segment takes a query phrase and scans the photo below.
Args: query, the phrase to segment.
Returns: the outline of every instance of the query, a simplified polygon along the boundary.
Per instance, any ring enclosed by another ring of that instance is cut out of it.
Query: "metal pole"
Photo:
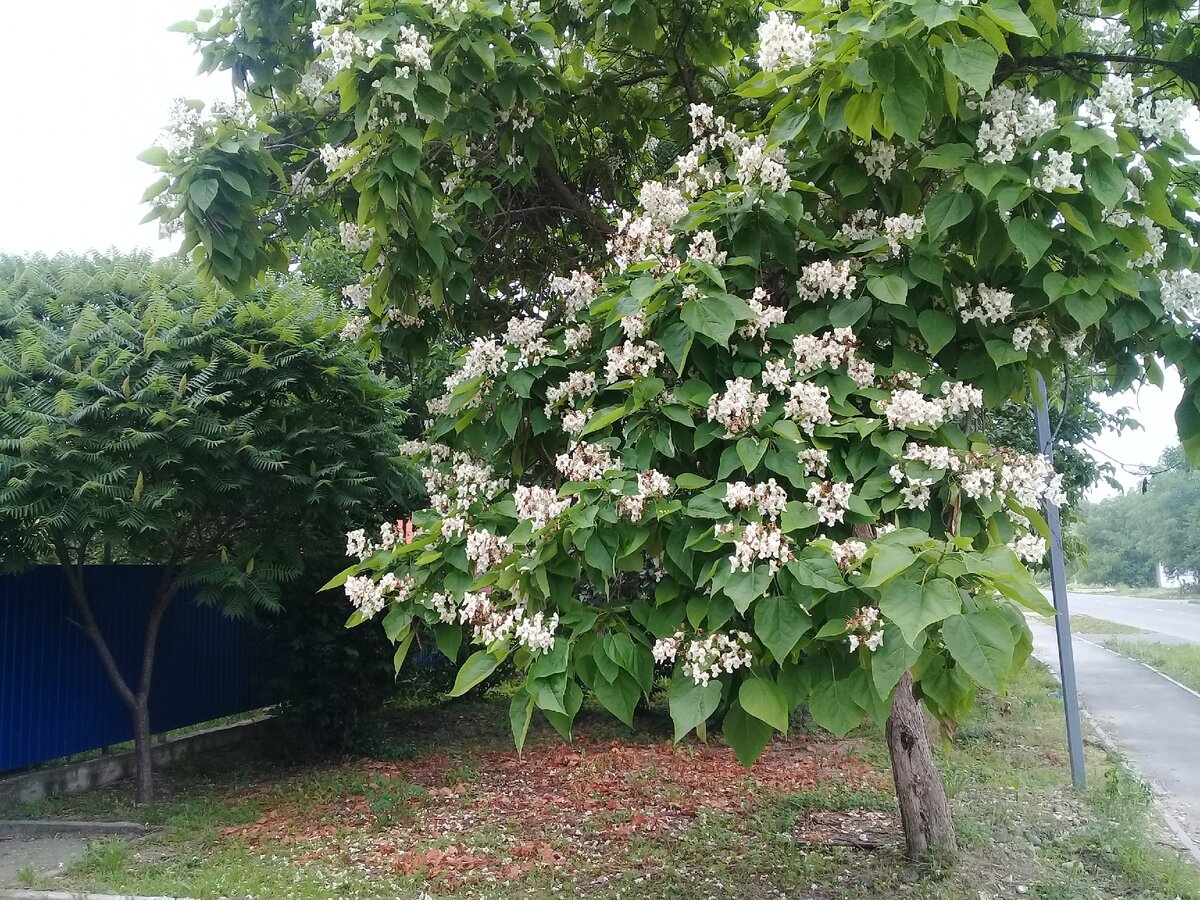
[[[1076,788],[1082,790],[1086,784],[1086,778],[1081,726],[1066,585],[1060,514],[1057,505],[1046,501],[1044,510],[1050,536],[1049,556],[1053,601],[1057,613],[1055,619],[1071,773]],[[1036,376],[1035,418],[1037,439],[1040,451],[1049,459],[1053,459],[1052,434],[1049,423],[1046,386],[1040,371]]]

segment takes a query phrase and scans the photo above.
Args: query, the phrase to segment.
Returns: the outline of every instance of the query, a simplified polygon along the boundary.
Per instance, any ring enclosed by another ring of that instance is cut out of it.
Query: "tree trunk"
[[[141,806],[153,803],[154,791],[152,748],[153,744],[149,716],[148,703],[143,699],[130,711],[133,725],[136,765],[136,803]]]
[[[886,728],[897,798],[899,803],[909,858],[915,861],[926,861],[933,857],[949,859],[957,855],[957,846],[951,814],[942,779],[933,759],[922,709],[912,690],[912,676],[907,671],[898,683]]]

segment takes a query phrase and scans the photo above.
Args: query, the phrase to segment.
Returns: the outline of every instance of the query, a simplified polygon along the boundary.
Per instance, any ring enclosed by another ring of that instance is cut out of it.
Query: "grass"
[[[1072,592],[1110,594],[1151,599],[1178,600],[1185,600],[1195,603],[1200,603],[1200,589],[1193,587],[1161,587],[1129,586],[1119,585],[1115,586],[1083,585],[1070,584],[1067,588]]]
[[[1104,641],[1104,646],[1124,656],[1144,662],[1163,673],[1196,691],[1200,691],[1200,646],[1188,644],[1143,643],[1117,640]]]
[[[1041,900],[1200,898],[1200,875],[1185,856],[1161,841],[1149,791],[1115,757],[1088,745],[1089,790],[1082,796],[1070,789],[1057,684],[1044,667],[1032,663],[1003,698],[986,695],[949,744],[935,748],[952,800],[962,856],[955,866],[918,871],[903,860],[881,729],[869,722],[845,741],[805,733],[771,744],[761,764],[747,775],[718,743],[665,746],[667,722],[658,708],[641,715],[637,732],[585,714],[572,747],[539,731],[517,760],[504,730],[506,704],[498,698],[454,704],[418,717],[424,727],[396,723],[412,741],[412,760],[395,762],[367,760],[289,768],[241,751],[212,757],[207,771],[163,773],[161,804],[150,811],[130,807],[127,787],[113,787],[8,813],[132,818],[172,827],[139,842],[99,841],[53,886],[63,889],[197,897],[396,898],[416,900],[421,894],[492,900],[727,898],[731,900],[847,900],[851,898],[949,900],[1027,896]],[[845,823],[849,832],[878,825],[885,845],[868,852],[806,841],[824,822]],[[461,865],[472,855],[495,862],[490,870]]]
[[[1114,622],[1082,614],[1071,614],[1071,630],[1077,634],[1098,634],[1105,635],[1128,634],[1143,634],[1150,633],[1146,629]],[[1053,626],[1054,618],[1042,617],[1042,621]]]

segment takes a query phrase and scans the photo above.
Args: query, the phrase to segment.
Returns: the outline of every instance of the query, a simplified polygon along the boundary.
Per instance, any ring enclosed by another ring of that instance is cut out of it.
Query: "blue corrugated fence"
[[[129,715],[106,676],[93,647],[76,621],[76,614],[63,573],[58,566],[43,566],[0,577],[0,772],[133,739]],[[261,660],[253,627],[245,621],[227,618],[218,608],[196,606],[188,596],[177,596],[166,614],[159,637],[150,703],[151,727],[159,733],[263,706],[259,689]],[[148,609],[161,572],[157,566],[87,566],[84,571],[94,614],[126,679],[136,686]]]

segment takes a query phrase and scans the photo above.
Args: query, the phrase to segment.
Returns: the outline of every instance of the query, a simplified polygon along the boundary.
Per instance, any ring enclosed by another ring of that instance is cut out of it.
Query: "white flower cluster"
[[[728,484],[726,490],[725,505],[732,510],[744,510],[755,506],[759,515],[774,520],[783,512],[788,502],[787,492],[771,477],[767,482],[758,484],[752,486],[745,482],[736,482]]]
[[[575,497],[559,497],[555,489],[534,486],[518,485],[513,493],[518,518],[530,520],[534,531],[540,530],[568,509],[574,503]]]
[[[1047,549],[1047,542],[1037,534],[1030,533],[1014,538],[1008,545],[1021,561],[1031,564],[1037,564],[1042,562],[1045,557]]]
[[[510,551],[511,547],[507,538],[491,534],[487,528],[468,532],[466,544],[466,557],[475,564],[475,574],[480,575],[502,562]]]
[[[779,193],[785,193],[791,186],[791,178],[786,166],[786,156],[781,148],[768,149],[767,139],[760,135],[752,141],[741,140],[736,150],[736,164],[738,182],[746,188],[758,182]]]
[[[920,478],[906,472],[901,465],[897,464],[891,467],[890,474],[894,482],[901,485],[901,497],[906,508],[913,509],[925,510],[931,497],[931,488],[934,483],[935,479],[931,478]]]
[[[879,610],[875,607],[863,607],[856,612],[855,616],[847,621],[846,628],[849,633],[848,640],[851,651],[856,651],[859,646],[864,646],[870,651],[877,651],[883,642],[883,625],[879,617]]]
[[[849,298],[857,287],[857,278],[851,272],[851,262],[847,260],[837,261],[823,260],[806,265],[802,269],[796,287],[797,299],[814,302],[827,297],[833,298],[840,295]]]
[[[955,300],[963,321],[968,322],[976,319],[985,324],[997,323],[1005,320],[1012,312],[1013,294],[1005,289],[978,284],[973,290],[969,287],[960,287],[955,289]]]
[[[907,213],[902,213],[896,216],[886,217],[883,221],[883,232],[888,241],[892,255],[899,255],[904,243],[913,241],[919,234],[925,230],[926,224],[924,215],[913,216]]]
[[[770,571],[773,575],[781,566],[794,559],[790,542],[774,522],[763,523],[753,522],[747,524],[741,536],[734,541],[734,553],[730,556],[731,570],[749,572],[756,562],[767,562]],[[736,529],[736,525],[730,523],[724,526],[718,526],[718,533],[727,533]]]
[[[598,480],[604,473],[617,467],[608,448],[604,446],[580,441],[571,445],[566,453],[557,455],[555,462],[556,469],[562,477],[573,482],[586,482]]]
[[[519,352],[518,360],[512,365],[515,370],[538,364],[547,356],[552,355],[552,350],[543,336],[544,322],[541,318],[514,318],[508,321],[506,332],[506,342]]]
[[[639,520],[644,516],[647,500],[652,498],[665,497],[672,493],[673,488],[668,477],[653,468],[638,474],[637,494],[621,497],[618,501],[618,511],[633,521]]]
[[[611,383],[627,378],[651,375],[664,359],[664,354],[654,341],[646,341],[643,345],[627,340],[622,344],[609,348],[606,354],[606,380]]]
[[[1062,482],[1062,475],[1055,472],[1051,461],[1041,453],[1027,454],[1007,448],[1001,448],[998,454],[1000,461],[998,484],[999,490],[1010,495],[1022,506],[1035,507],[1045,501],[1061,507],[1067,502]]]
[[[860,563],[865,556],[868,548],[866,544],[857,540],[848,540],[844,542],[832,542],[830,550],[833,559],[841,571],[846,572]]]
[[[596,393],[596,377],[594,373],[589,371],[575,371],[557,385],[548,388],[546,394],[547,402],[545,408],[545,412],[548,417],[553,414],[553,408],[563,401],[570,407],[577,409],[586,408],[586,403],[583,408],[575,401],[580,397],[590,397]]]
[[[591,326],[585,323],[567,328],[563,331],[564,349],[568,354],[575,354],[590,341],[592,333]]]
[[[938,428],[948,417],[956,418],[973,409],[982,408],[983,392],[963,382],[943,382],[942,387],[943,398],[929,398],[916,389],[901,389],[895,391],[889,401],[884,403],[881,410],[887,418],[889,427],[894,430],[903,430],[911,427]]]
[[[477,500],[486,500],[507,487],[505,480],[496,478],[492,468],[461,451],[453,451],[441,444],[430,444],[427,448],[433,465],[422,466],[421,470],[429,493],[431,506],[443,519],[463,513]],[[444,520],[443,534],[449,536],[447,524]],[[453,524],[449,530],[456,531]]]
[[[905,444],[903,458],[907,460],[918,461],[933,469],[957,472],[963,468],[963,462],[959,454],[951,448],[938,445],[925,444],[910,441]]]
[[[1186,321],[1193,321],[1200,317],[1200,274],[1185,269],[1162,272],[1160,276],[1161,300],[1164,308],[1169,314]]]
[[[362,339],[367,333],[370,327],[371,322],[369,317],[360,315],[349,318],[344,325],[339,334],[340,339],[351,342],[356,342]]]
[[[645,181],[639,191],[638,199],[646,214],[656,226],[669,229],[688,213],[688,203],[680,189],[667,186],[658,181]]]
[[[772,296],[764,289],[758,286],[754,291],[752,296],[746,301],[752,312],[753,316],[747,323],[739,328],[738,335],[745,339],[752,339],[756,337],[765,337],[767,330],[771,327],[785,323],[786,311],[783,307],[769,305]]]
[[[1046,192],[1052,192],[1059,189],[1082,190],[1082,174],[1073,172],[1074,159],[1072,153],[1048,149],[1046,163],[1042,171],[1034,182],[1034,186],[1039,190]]]
[[[709,400],[707,410],[708,421],[716,421],[725,427],[727,437],[743,432],[756,425],[769,406],[769,398],[767,394],[754,391],[752,382],[743,376],[726,381],[724,394],[714,394]]]
[[[978,131],[976,146],[984,163],[998,162],[1008,163],[1013,160],[1019,147],[1054,129],[1057,124],[1057,110],[1054,100],[1039,101],[1027,91],[1014,89],[1007,85],[1000,85],[993,88],[979,104],[980,112],[985,118]]]
[[[357,59],[372,60],[382,52],[382,39],[366,39],[360,36],[352,29],[344,25],[330,25],[319,19],[311,23],[311,33],[316,46],[322,53],[327,52],[335,74],[352,67]]]
[[[1015,327],[1013,331],[1013,344],[1015,349],[1025,351],[1033,350],[1039,353],[1044,354],[1049,352],[1051,334],[1046,319],[1037,319]]]
[[[1149,139],[1167,140],[1184,131],[1188,120],[1195,120],[1196,110],[1195,104],[1183,97],[1166,98],[1147,95],[1136,97],[1131,75],[1109,76],[1101,86],[1098,95],[1091,103],[1087,111],[1096,119],[1138,129]]]
[[[364,619],[371,619],[386,607],[393,596],[401,602],[408,596],[414,586],[414,582],[410,575],[398,580],[395,575],[389,572],[384,574],[377,583],[369,576],[349,576],[345,583],[345,592],[352,605],[357,609]]]
[[[461,385],[480,377],[484,379],[480,390],[472,402],[476,405],[482,402],[482,395],[491,377],[504,373],[507,368],[504,347],[493,338],[476,337],[463,357],[460,367],[445,379],[444,383],[447,393],[451,393]]]
[[[356,151],[349,147],[324,144],[318,151],[319,158],[328,173],[332,175],[356,155]],[[351,167],[344,173],[346,177],[353,177],[360,168],[361,163]]]
[[[829,456],[827,451],[816,448],[807,448],[799,452],[799,458],[804,467],[805,475],[816,475],[823,478],[827,474],[829,463]]]
[[[346,222],[341,222],[339,226],[340,241],[344,249],[351,252],[363,252],[369,250],[374,238],[374,230],[370,227],[361,227],[354,223]]]
[[[574,270],[569,277],[552,276],[549,285],[551,293],[562,299],[569,315],[573,316],[579,312],[588,308],[596,297],[599,287],[598,281],[590,274],[581,270]]]
[[[796,381],[789,387],[787,399],[784,406],[784,416],[796,422],[799,427],[811,436],[818,424],[832,424],[832,412],[829,406],[830,394],[828,388],[804,381]]]
[[[412,25],[402,25],[394,45],[394,53],[400,63],[395,72],[397,78],[406,78],[415,71],[429,71],[432,66],[431,56],[432,42]]]
[[[759,51],[759,64],[763,71],[777,71],[793,67],[806,67],[811,65],[818,43],[818,37],[800,24],[796,17],[777,11],[771,11],[758,27]]]
[[[841,482],[825,481],[813,483],[807,490],[807,501],[817,508],[820,522],[825,525],[833,525],[843,521],[844,512],[849,502],[853,489],[853,484],[849,482]]]
[[[867,149],[855,151],[855,157],[864,167],[868,176],[873,177],[885,182],[890,180],[895,165],[897,152],[895,147],[884,141],[873,140]]]
[[[718,251],[716,238],[713,232],[708,230],[700,230],[694,236],[688,252],[689,258],[707,262],[719,267],[725,264],[727,253]]]
[[[616,225],[616,231],[607,243],[607,248],[619,270],[624,271],[629,265],[646,260],[653,259],[663,262],[670,253],[672,238],[671,233],[665,228],[658,224],[648,215],[635,216],[626,209]]]
[[[524,605],[506,610],[498,608],[485,592],[466,592],[460,605],[450,594],[434,594],[430,599],[430,604],[444,623],[470,624],[473,629],[473,640],[484,645],[507,641],[514,637],[518,644],[527,648],[535,655],[546,652],[553,648],[559,621],[557,612],[547,618],[544,613],[538,612],[530,616]]]
[[[674,637],[658,640],[651,650],[656,663],[676,662],[682,649],[683,652],[683,671],[699,685],[706,685],[713,679],[732,672],[739,668],[748,668],[752,663],[752,657],[746,645],[752,641],[750,634],[741,631],[729,634],[717,633],[685,642],[685,635],[678,631]]]

